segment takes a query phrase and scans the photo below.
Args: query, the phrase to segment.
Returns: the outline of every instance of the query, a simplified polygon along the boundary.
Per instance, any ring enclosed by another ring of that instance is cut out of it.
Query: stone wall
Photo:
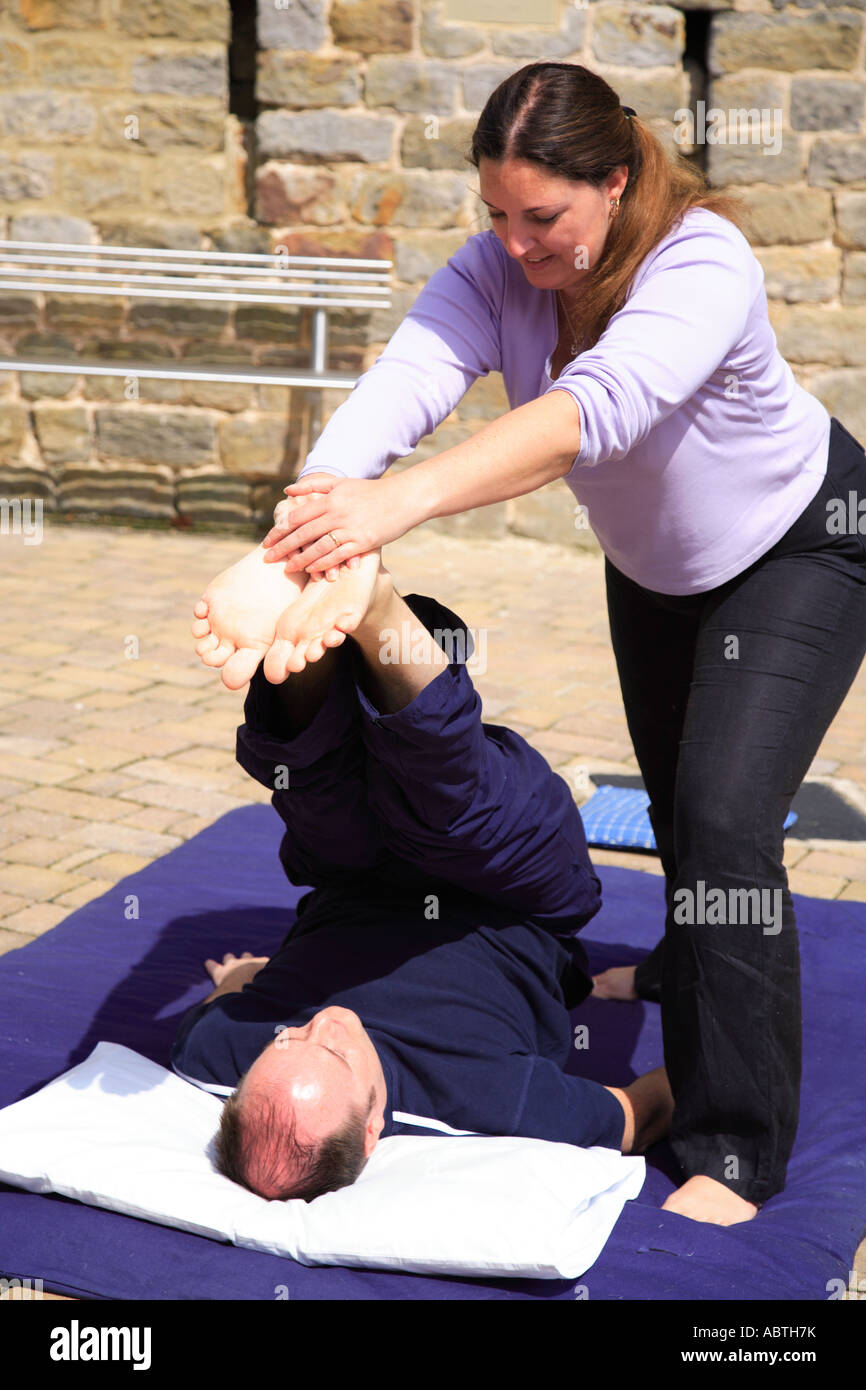
[[[740,191],[749,205],[749,236],[763,267],[779,346],[798,378],[866,440],[866,136],[864,122],[866,0],[691,0],[689,6],[542,0],[258,0],[143,0],[9,0],[0,11],[0,237],[13,239],[212,249],[381,257],[395,261],[392,309],[332,313],[329,365],[357,375],[373,362],[426,280],[470,234],[489,225],[466,154],[474,124],[490,90],[515,69],[541,58],[581,62],[601,73],[661,138],[705,168],[712,186]],[[260,525],[309,449],[310,392],[286,388],[22,372],[0,374],[0,494],[37,496],[66,513],[144,516],[193,523],[220,519]],[[308,310],[0,290],[0,354],[197,360],[307,366],[310,350]],[[509,531],[580,545],[592,544],[563,482],[531,496],[434,523],[443,529],[491,536]],[[499,375],[478,381],[451,415],[399,468],[450,446],[509,408]],[[772,114],[777,149],[754,137],[720,139],[681,115],[759,108]],[[346,393],[321,392],[325,420]]]

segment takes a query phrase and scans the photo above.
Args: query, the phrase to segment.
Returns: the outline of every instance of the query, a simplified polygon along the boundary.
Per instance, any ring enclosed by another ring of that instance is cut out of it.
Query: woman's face
[[[610,199],[620,197],[627,183],[627,166],[622,165],[611,174],[600,189],[589,184],[564,179],[522,159],[497,162],[483,157],[479,162],[480,192],[490,214],[492,227],[510,256],[519,261],[529,282],[540,288],[564,290],[577,288],[588,269],[594,266],[601,254],[610,224]]]

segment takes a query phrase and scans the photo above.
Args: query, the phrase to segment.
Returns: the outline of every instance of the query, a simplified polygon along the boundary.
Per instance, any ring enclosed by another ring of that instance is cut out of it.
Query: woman
[[[513,74],[490,96],[474,133],[471,156],[492,221],[433,276],[379,358],[328,423],[290,494],[296,505],[263,542],[272,558],[319,575],[399,536],[421,521],[521,495],[564,476],[604,549],[611,632],[629,728],[647,791],[666,880],[665,938],[640,968],[605,972],[596,989],[609,997],[661,997],[665,1060],[676,1102],[671,1141],[685,1181],[664,1205],[696,1219],[729,1224],[748,1219],[782,1187],[799,1116],[800,986],[797,932],[782,859],[784,816],[866,652],[866,549],[860,535],[828,532],[828,506],[852,490],[866,496],[866,458],[861,447],[791,375],[769,326],[762,271],[736,222],[737,202],[706,190],[698,173],[668,153],[602,79],[580,66],[537,62]],[[478,375],[501,370],[513,409],[466,442],[400,473],[378,476],[444,419]]]

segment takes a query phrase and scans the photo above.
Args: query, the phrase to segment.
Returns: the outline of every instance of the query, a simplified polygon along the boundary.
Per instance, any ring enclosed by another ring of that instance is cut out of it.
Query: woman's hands
[[[425,518],[414,503],[408,477],[412,470],[373,480],[360,480],[313,474],[284,490],[291,496],[315,493],[294,507],[282,527],[274,526],[262,542],[269,551],[267,561],[286,561],[286,572],[306,569],[311,575],[329,571],[354,556],[364,554],[400,537]]]

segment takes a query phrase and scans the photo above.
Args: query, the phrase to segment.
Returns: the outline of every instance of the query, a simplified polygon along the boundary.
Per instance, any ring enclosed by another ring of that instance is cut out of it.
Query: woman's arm
[[[274,561],[290,557],[287,569],[322,572],[354,556],[388,543],[427,519],[455,514],[529,493],[570,472],[580,448],[580,414],[575,399],[563,391],[551,391],[487,424],[469,439],[408,469],[373,480],[337,479],[327,492],[292,509],[290,531],[274,528],[263,541]],[[315,487],[315,480],[305,480],[285,490],[296,496]],[[340,542],[336,547],[329,532]]]

